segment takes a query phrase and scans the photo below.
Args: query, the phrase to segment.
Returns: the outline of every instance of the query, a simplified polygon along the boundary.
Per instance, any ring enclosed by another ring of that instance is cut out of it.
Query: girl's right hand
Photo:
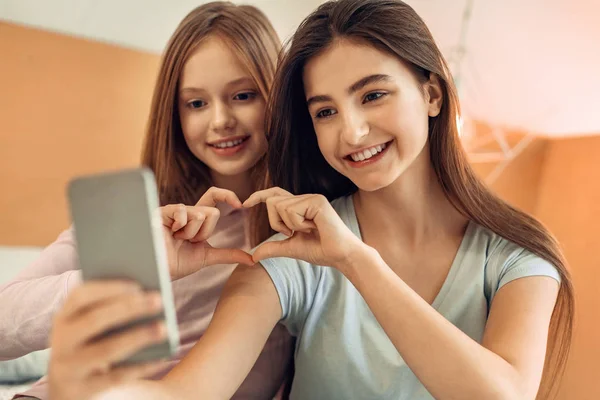
[[[153,375],[165,366],[160,362],[115,367],[116,364],[148,346],[163,342],[166,337],[166,330],[162,321],[136,326],[121,332],[102,337],[105,332],[123,325],[131,321],[156,315],[162,308],[159,293],[143,292],[137,284],[123,281],[98,281],[85,283],[72,291],[62,309],[55,315],[51,338],[51,355],[48,378],[51,398],[64,400],[79,399],[88,399],[118,385]]]

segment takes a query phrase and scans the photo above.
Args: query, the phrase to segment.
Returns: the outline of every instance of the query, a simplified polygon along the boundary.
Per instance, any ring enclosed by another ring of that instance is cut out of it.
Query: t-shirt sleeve
[[[488,283],[492,290],[492,297],[503,286],[515,280],[526,277],[539,276],[551,277],[560,283],[561,279],[560,275],[556,267],[546,260],[519,246],[510,242],[504,242],[497,251],[496,256],[492,259],[488,265]]]
[[[296,336],[301,331],[309,311],[313,303],[315,296],[321,277],[323,267],[318,267],[300,260],[283,258],[277,258],[265,259],[260,262],[272,280],[278,294],[282,311],[282,317],[281,322],[287,327],[291,334]],[[284,240],[285,235],[277,234],[267,241]]]

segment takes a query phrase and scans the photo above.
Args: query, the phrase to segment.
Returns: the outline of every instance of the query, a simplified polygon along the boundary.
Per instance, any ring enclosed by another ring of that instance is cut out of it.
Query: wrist
[[[358,275],[362,269],[364,269],[367,264],[381,258],[377,250],[361,241],[357,239],[355,243],[350,246],[350,250],[341,264],[335,267],[346,276],[350,280]]]

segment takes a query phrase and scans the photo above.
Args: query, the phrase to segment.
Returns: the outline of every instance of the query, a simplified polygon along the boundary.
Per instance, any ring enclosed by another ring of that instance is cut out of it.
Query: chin
[[[361,190],[367,192],[374,192],[385,188],[391,185],[396,181],[398,177],[397,175],[387,174],[382,176],[381,174],[368,177],[363,177],[362,179],[354,180],[353,183]]]
[[[368,181],[364,180],[360,182],[354,182],[357,187],[362,191],[369,192],[374,192],[385,188],[391,184],[391,182],[383,181],[378,179],[376,180],[370,180]]]
[[[249,163],[241,163],[240,165],[232,166],[224,166],[222,165],[217,168],[210,168],[221,176],[236,176],[248,172],[255,164]]]

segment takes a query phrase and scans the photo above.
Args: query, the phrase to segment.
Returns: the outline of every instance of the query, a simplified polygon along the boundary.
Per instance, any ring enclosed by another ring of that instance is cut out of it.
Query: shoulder
[[[511,241],[482,226],[471,222],[474,226],[473,231],[474,238],[477,242],[477,246],[484,252],[485,266],[485,284],[486,294],[490,300],[501,287],[510,282],[520,278],[532,276],[546,276],[551,277],[560,282],[560,275],[557,268],[540,255],[536,254],[530,250]]]

